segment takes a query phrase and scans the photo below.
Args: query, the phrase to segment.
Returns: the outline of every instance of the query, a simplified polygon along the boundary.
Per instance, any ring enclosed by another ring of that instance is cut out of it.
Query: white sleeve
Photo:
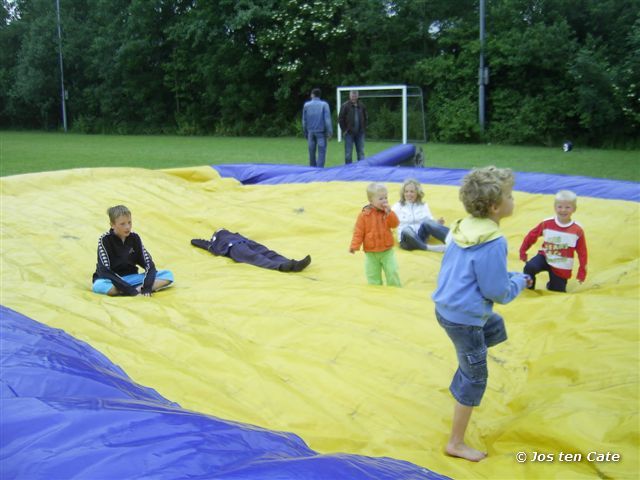
[[[425,219],[433,220],[433,216],[429,208],[427,203],[423,203],[425,216]]]

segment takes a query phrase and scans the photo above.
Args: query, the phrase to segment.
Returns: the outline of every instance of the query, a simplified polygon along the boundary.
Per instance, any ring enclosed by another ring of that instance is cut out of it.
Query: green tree
[[[488,135],[493,141],[509,143],[543,143],[550,144],[568,135],[567,130],[575,113],[575,103],[573,99],[573,82],[566,69],[576,47],[571,30],[563,18],[553,18],[548,21],[541,15],[523,16],[520,22],[510,22],[508,26],[491,35],[487,47],[491,77],[489,88],[489,113],[490,123]],[[513,19],[513,14],[506,17]]]
[[[593,144],[632,144],[639,136],[640,96],[640,0],[486,0],[486,59],[490,72],[485,133],[478,129],[478,0],[218,0],[212,3],[193,0],[60,0],[67,109],[72,129],[90,132],[160,132],[277,135],[299,133],[301,107],[312,87],[320,87],[332,105],[336,85],[361,84],[414,84],[425,90],[430,139],[463,142],[483,140],[510,143],[553,144],[567,137]],[[60,78],[54,0],[2,0],[0,31],[0,126],[55,128],[60,125]],[[389,111],[379,116],[391,118],[395,112]]]
[[[160,130],[172,121],[171,94],[164,86],[164,64],[169,55],[169,46],[164,32],[175,20],[174,6],[171,2],[138,0],[93,0],[89,15],[89,22],[94,31],[90,37],[80,34],[77,39],[87,41],[87,57],[86,76],[82,92],[83,113],[90,128],[105,131],[140,132],[151,133]]]
[[[14,6],[3,0],[0,11],[0,126],[5,127],[14,126],[17,122],[17,117],[19,112],[15,110],[17,106],[10,98],[10,92],[16,81],[17,66],[18,60],[16,45],[19,45],[24,35],[23,28],[23,24],[14,17]]]
[[[13,75],[8,75],[12,81],[7,94],[7,110],[13,114],[14,122],[32,128],[49,128],[57,125],[60,117],[60,85],[59,78],[57,28],[54,2],[43,0],[32,0],[19,3],[20,21],[12,33],[18,30],[22,34],[18,47]],[[10,38],[13,23],[7,27]]]
[[[497,0],[490,3],[490,32],[487,50],[491,69],[489,138],[495,141],[510,143],[536,143],[553,144],[564,138],[577,138],[590,144],[600,144],[618,135],[623,129],[623,110],[618,92],[620,65],[627,52],[628,33],[640,7],[638,0],[541,0],[533,2],[522,0]]]
[[[640,10],[637,19],[627,37],[624,50],[627,54],[622,60],[617,71],[614,92],[620,103],[623,115],[623,128],[624,138],[635,139],[635,145],[631,139],[630,145],[639,146],[638,139],[640,136]]]
[[[597,135],[602,135],[610,125],[620,119],[619,103],[615,97],[614,79],[615,75],[604,53],[589,36],[586,43],[577,53],[570,66],[570,71],[575,81],[575,94],[576,112],[580,127]]]
[[[463,142],[476,141],[480,139],[477,108],[477,83],[479,50],[478,11],[474,1],[459,2],[455,9],[449,2],[429,2],[428,17],[424,18],[425,27],[433,43],[432,54],[423,59],[415,61],[410,72],[411,81],[426,88],[428,125],[431,140],[451,142]]]
[[[173,103],[179,128],[186,133],[211,132],[226,134],[251,133],[252,125],[265,125],[270,114],[277,115],[270,95],[275,87],[272,80],[265,74],[269,66],[258,50],[256,42],[256,32],[267,19],[263,8],[246,1],[200,2],[183,12],[168,32],[171,49],[168,61],[164,63],[165,84],[173,94]],[[277,124],[277,119],[272,118],[273,124]]]

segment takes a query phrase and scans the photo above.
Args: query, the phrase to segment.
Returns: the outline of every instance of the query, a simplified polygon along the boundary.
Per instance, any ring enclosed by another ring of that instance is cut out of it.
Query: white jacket
[[[417,233],[421,223],[425,220],[434,220],[427,203],[411,203],[407,202],[403,205],[399,202],[395,203],[391,209],[396,213],[400,222],[399,226],[397,227],[398,241],[400,241],[402,232],[405,228],[409,227]]]

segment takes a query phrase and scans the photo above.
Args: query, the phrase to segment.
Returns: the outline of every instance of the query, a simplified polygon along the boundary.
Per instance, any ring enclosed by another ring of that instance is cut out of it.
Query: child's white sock
[[[445,244],[441,244],[433,245],[429,244],[427,245],[427,249],[428,251],[439,252],[444,252],[446,248],[446,246]]]

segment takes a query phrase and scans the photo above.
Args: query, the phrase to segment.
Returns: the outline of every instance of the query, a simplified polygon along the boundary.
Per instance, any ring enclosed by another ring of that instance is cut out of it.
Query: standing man
[[[309,156],[309,162],[311,167],[324,167],[328,140],[333,135],[330,109],[329,104],[321,99],[321,90],[315,87],[311,92],[311,100],[304,104],[302,116],[302,123],[303,133],[308,142]],[[318,156],[316,162],[316,146]]]
[[[339,124],[344,134],[345,148],[345,164],[352,164],[352,157],[353,145],[355,144],[358,162],[364,159],[364,145],[365,131],[368,119],[366,108],[363,103],[359,100],[359,92],[353,89],[349,94],[349,100],[342,104],[339,114]]]

